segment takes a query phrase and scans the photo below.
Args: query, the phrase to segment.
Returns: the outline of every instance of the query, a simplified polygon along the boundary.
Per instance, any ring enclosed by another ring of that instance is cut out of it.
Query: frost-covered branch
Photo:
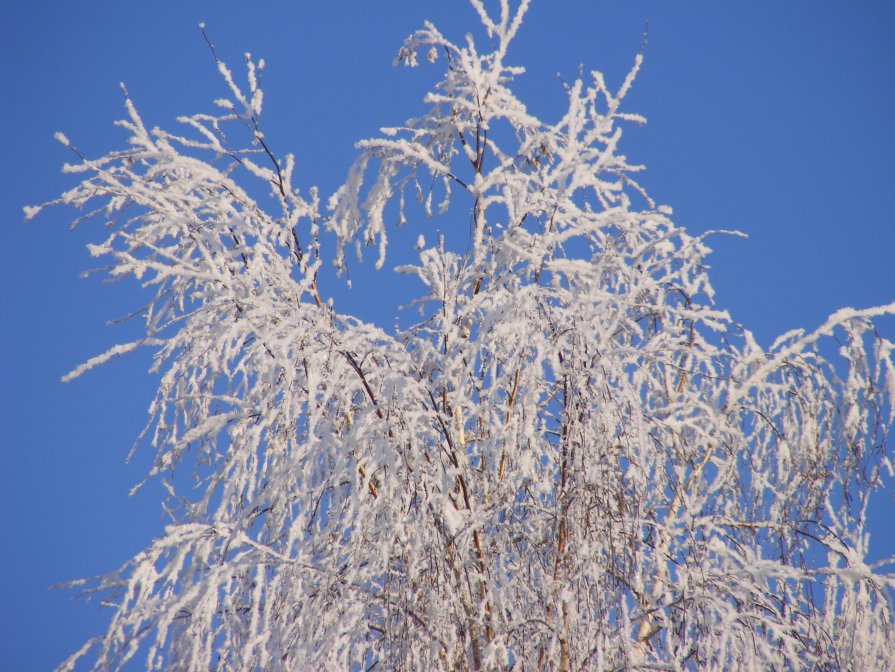
[[[707,235],[692,237],[634,179],[641,169],[619,153],[624,130],[645,120],[622,109],[643,57],[616,91],[596,71],[565,86],[567,112],[551,123],[533,117],[511,89],[523,69],[503,62],[529,4],[471,2],[492,49],[451,41],[430,24],[408,37],[397,60],[416,66],[420,50],[445,69],[423,116],[358,143],[359,157],[321,215],[317,190],[293,187],[294,159],[279,159],[261,128],[261,63],[246,57],[246,90],[211,48],[230,97],[215,100],[219,113],[182,117],[182,134],[148,129],[126,95],[128,148],[66,167],[82,181],[52,203],[88,209],[110,232],[90,252],[106,259],[111,277],[134,276],[150,294],[142,337],[89,360],[67,378],[141,346],[154,348],[159,389],[150,407],[145,441],[157,452],[152,474],[169,488],[172,525],[117,572],[80,584],[115,610],[108,631],[75,654],[62,669],[88,659],[97,670],[118,669],[137,655],[150,670],[435,669],[454,670],[701,669],[887,669],[895,657],[892,563],[871,563],[866,523],[869,498],[895,477],[886,442],[895,411],[895,344],[875,330],[872,319],[895,314],[895,305],[837,312],[815,331],[784,334],[767,352],[714,301],[706,266]],[[386,214],[395,208],[401,224],[434,219],[469,235],[462,245],[418,242],[419,261],[397,268],[419,285],[419,322],[393,335],[338,311],[317,286],[317,269],[327,259],[344,268],[344,248],[377,245],[379,267],[388,255]],[[320,222],[335,238],[332,252],[321,241]],[[195,489],[183,489],[183,470],[193,471]]]

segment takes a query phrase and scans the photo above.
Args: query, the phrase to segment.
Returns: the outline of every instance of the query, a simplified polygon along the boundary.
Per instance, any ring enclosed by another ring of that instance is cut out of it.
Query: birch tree
[[[440,68],[444,76],[425,98],[426,114],[357,143],[358,156],[342,186],[327,200],[295,178],[301,172],[261,129],[263,61],[246,56],[244,75],[234,73],[211,48],[226,92],[212,111],[180,118],[180,131],[149,129],[125,90],[124,149],[89,159],[58,133],[77,158],[64,168],[81,181],[55,201],[25,210],[29,219],[48,204],[74,206],[106,231],[90,249],[111,279],[131,275],[143,284],[142,335],[85,362],[65,379],[139,348],[151,348],[158,386],[139,445],[155,452],[150,478],[165,483],[170,521],[162,534],[116,571],[74,585],[111,607],[108,629],[59,666],[117,671],[133,660],[152,670],[551,670],[894,669],[895,558],[870,565],[866,512],[872,492],[892,487],[893,465],[885,443],[895,410],[894,343],[876,332],[872,318],[895,314],[895,305],[837,311],[816,329],[787,332],[765,350],[717,304],[705,266],[708,235],[691,236],[636,182],[639,170],[619,150],[623,131],[645,122],[622,105],[641,65],[641,55],[617,90],[596,70],[564,85],[567,112],[551,122],[534,118],[512,90],[523,69],[504,60],[529,3],[469,1],[481,24],[479,40],[452,41],[428,23],[407,38],[396,59],[403,66]],[[377,268],[389,263],[391,222],[420,231],[414,261],[397,267],[418,291],[412,325],[387,330],[338,311],[340,285],[318,282],[323,263],[347,269],[349,252],[373,252]]]

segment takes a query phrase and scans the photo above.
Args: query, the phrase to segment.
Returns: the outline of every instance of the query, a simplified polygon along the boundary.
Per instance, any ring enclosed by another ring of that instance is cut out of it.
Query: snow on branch
[[[113,608],[109,629],[59,666],[115,670],[140,657],[148,670],[269,670],[889,669],[895,656],[895,576],[889,563],[872,563],[866,513],[874,492],[893,490],[893,466],[887,442],[895,413],[895,346],[872,322],[895,313],[895,305],[837,311],[818,330],[785,333],[767,352],[713,300],[706,236],[691,236],[633,178],[642,169],[619,152],[624,130],[644,121],[622,107],[643,60],[639,54],[621,88],[611,92],[598,71],[565,86],[566,112],[553,121],[536,119],[512,90],[520,69],[503,61],[530,3],[470,1],[491,47],[480,52],[473,37],[455,44],[429,23],[406,40],[397,60],[414,66],[420,49],[445,69],[423,116],[359,142],[357,159],[322,214],[317,189],[293,186],[294,158],[279,155],[261,127],[261,63],[246,56],[246,83],[241,85],[208,41],[228,96],[215,101],[216,112],[181,117],[181,133],[147,128],[125,91],[125,149],[89,160],[59,135],[78,159],[69,169],[81,182],[50,203],[82,208],[108,231],[91,249],[111,277],[136,277],[149,299],[137,314],[146,334],[85,362],[67,380],[143,344],[153,348],[158,387],[142,439],[156,454],[151,474],[167,487],[171,526],[116,572],[77,585]],[[376,246],[383,267],[393,209],[400,224],[419,226],[416,261],[397,267],[416,284],[419,322],[393,333],[336,311],[316,281],[322,262],[346,268],[345,247]],[[447,233],[426,244],[428,219]]]

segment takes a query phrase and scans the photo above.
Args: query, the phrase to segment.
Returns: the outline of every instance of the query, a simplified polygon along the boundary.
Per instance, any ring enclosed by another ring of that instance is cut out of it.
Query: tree
[[[61,666],[69,670],[92,649],[95,669],[118,669],[134,657],[145,657],[147,669],[459,669],[887,669],[895,656],[895,560],[868,566],[865,510],[873,489],[892,486],[893,466],[884,444],[895,413],[895,345],[875,331],[870,318],[895,313],[895,305],[835,312],[818,330],[784,333],[767,352],[712,301],[705,236],[691,237],[635,181],[637,170],[617,150],[623,126],[644,121],[620,108],[642,60],[614,92],[598,72],[567,85],[568,112],[554,124],[533,118],[509,88],[522,69],[503,63],[529,2],[501,0],[498,17],[471,0],[494,47],[482,55],[471,38],[455,45],[429,24],[406,39],[397,60],[411,67],[422,57],[445,64],[444,78],[427,97],[428,114],[358,144],[360,154],[343,186],[323,206],[316,190],[293,186],[294,158],[277,156],[261,128],[263,62],[247,59],[244,86],[214,54],[229,91],[215,113],[186,116],[183,135],[147,129],[125,91],[127,149],[68,167],[85,178],[53,203],[76,206],[108,225],[107,238],[91,248],[111,277],[135,276],[153,293],[138,315],[146,334],[90,360],[67,377],[141,347],[152,347],[159,384],[143,437],[158,453],[151,475],[167,484],[171,522],[164,534],[117,571],[81,585],[114,606],[109,629]],[[325,260],[347,269],[345,246],[376,246],[378,267],[386,262],[388,218],[409,226],[426,215],[468,232],[465,240],[418,241],[418,261],[399,268],[421,284],[419,321],[392,334],[341,313],[316,278]],[[826,341],[838,344],[839,361],[828,360]]]

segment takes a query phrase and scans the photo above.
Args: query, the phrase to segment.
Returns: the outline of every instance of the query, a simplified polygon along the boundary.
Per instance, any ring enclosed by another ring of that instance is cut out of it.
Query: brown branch
[[[385,420],[385,415],[377,402],[374,394],[363,372],[355,358],[350,352],[342,350],[341,353],[357,373],[374,409],[375,413],[380,419]],[[369,491],[374,498],[378,498],[378,491],[376,486],[372,479],[367,481]],[[366,479],[366,471],[363,465],[359,463],[358,471],[363,478]],[[391,438],[392,432],[389,427],[388,433]]]
[[[465,510],[472,512],[472,501],[466,479],[460,471],[459,458],[456,451],[455,445],[447,426],[438,410],[437,403],[433,393],[429,389],[428,394],[432,403],[432,407],[449,448],[448,456],[452,465],[458,471],[456,479],[457,487],[462,497]],[[489,616],[493,615],[492,606],[486,597],[487,591],[484,579],[486,571],[485,556],[479,530],[474,529],[472,534],[476,556],[476,561],[481,577],[479,583],[479,598],[485,602],[485,609]],[[489,642],[494,637],[493,628],[490,624],[486,624],[486,637]]]

